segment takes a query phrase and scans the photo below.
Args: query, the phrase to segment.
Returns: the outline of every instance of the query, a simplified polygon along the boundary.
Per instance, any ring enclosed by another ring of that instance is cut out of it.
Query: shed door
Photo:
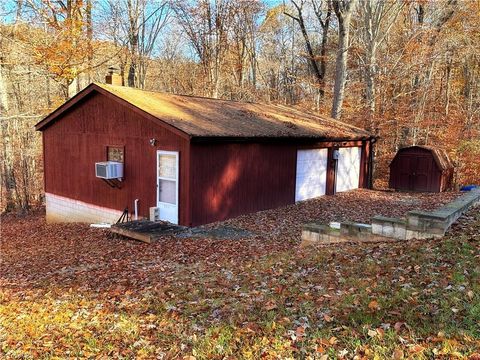
[[[398,156],[397,162],[398,162],[395,168],[395,188],[402,190],[413,190],[412,179],[412,169],[415,165],[415,158],[406,154],[404,155],[402,154]]]
[[[349,147],[347,148],[339,148],[339,156],[337,161],[336,178],[335,185],[336,183],[336,192],[341,192],[359,188],[359,184],[361,157],[361,147]]]
[[[157,151],[157,205],[160,209],[160,220],[167,221],[178,225],[178,195],[179,161],[179,156],[178,152],[164,151]]]
[[[429,184],[430,184],[431,170],[431,166],[432,160],[430,156],[420,156],[422,155],[416,157],[412,163],[412,168],[411,172],[412,178],[412,190],[422,192],[431,191]]]
[[[324,195],[326,191],[326,179],[327,169],[328,149],[310,149],[308,150],[299,150],[297,153],[296,180],[295,201],[300,201]]]

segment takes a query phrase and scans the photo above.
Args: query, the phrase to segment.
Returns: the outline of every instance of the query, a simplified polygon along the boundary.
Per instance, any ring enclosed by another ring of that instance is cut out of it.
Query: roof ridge
[[[141,89],[128,86],[114,85],[107,84],[96,82],[92,83],[103,88],[107,87],[112,87],[121,89],[125,89],[143,92],[166,95],[175,96],[194,98],[209,100],[228,102],[244,103],[253,104],[259,104],[255,102],[237,100],[232,100],[222,99],[210,97],[196,95],[182,94],[173,93],[164,91],[157,91]]]

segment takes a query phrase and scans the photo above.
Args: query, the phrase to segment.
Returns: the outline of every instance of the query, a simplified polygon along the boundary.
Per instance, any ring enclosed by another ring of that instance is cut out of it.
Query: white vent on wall
[[[111,161],[101,162],[95,163],[95,169],[96,177],[104,179],[119,179],[123,178],[123,163]]]

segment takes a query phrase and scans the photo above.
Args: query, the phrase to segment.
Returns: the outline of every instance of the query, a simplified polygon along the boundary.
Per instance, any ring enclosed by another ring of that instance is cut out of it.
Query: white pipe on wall
[[[138,220],[138,203],[139,199],[135,199],[134,202],[134,219],[137,220]]]

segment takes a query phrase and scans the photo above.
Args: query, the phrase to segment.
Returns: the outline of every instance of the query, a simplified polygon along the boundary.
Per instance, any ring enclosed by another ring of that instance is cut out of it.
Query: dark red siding
[[[295,202],[296,147],[291,145],[235,143],[231,144],[192,144],[191,151],[191,171],[192,175],[191,186],[192,225],[208,223],[233,217],[238,215],[286,205]]]
[[[180,224],[190,224],[189,211],[181,211],[188,208],[189,178],[189,140],[182,137],[147,119],[137,112],[103,95],[96,93],[77,104],[58,121],[46,128],[44,134],[45,191],[100,206],[122,211],[127,206],[132,213],[134,199],[139,199],[139,215],[148,217],[149,207],[156,206],[156,150],[179,151],[180,162],[179,219]],[[121,190],[112,188],[102,180],[95,177],[94,163],[106,160],[106,149],[108,145],[124,146],[125,151],[124,179]],[[156,146],[151,146],[148,141],[153,138],[157,140]]]
[[[139,198],[139,216],[148,217],[149,208],[156,205],[157,180],[156,175],[156,150],[178,151],[180,167],[179,192],[179,223],[187,226],[203,224],[226,219],[239,215],[291,204],[295,201],[296,156],[298,149],[329,147],[329,157],[327,177],[327,195],[334,192],[335,165],[331,155],[333,147],[363,146],[360,180],[360,187],[368,187],[370,141],[303,143],[295,140],[252,142],[213,142],[191,143],[189,138],[176,130],[150,120],[149,116],[128,104],[105,95],[94,92],[86,97],[76,102],[54,122],[43,130],[46,192],[121,211],[127,207],[132,213],[134,200]],[[121,189],[111,188],[107,183],[95,177],[94,163],[107,160],[107,146],[120,146],[125,148],[124,180]],[[150,139],[156,139],[156,146],[150,146]]]
[[[329,148],[327,180],[327,194],[333,194],[334,190],[335,165],[331,157],[333,147],[360,146],[369,147],[362,151],[362,168],[360,176],[360,187],[368,187],[368,156],[370,156],[370,143],[357,141],[339,143],[329,142],[302,145],[289,143],[257,143],[191,144],[191,217],[193,226],[226,219],[244,214],[287,205],[295,203],[296,158],[298,149]]]
[[[452,171],[442,172],[439,168],[434,158],[433,154],[429,150],[417,147],[400,149],[390,166],[390,175],[389,186],[397,190],[427,192],[436,192],[445,191],[451,182]]]

